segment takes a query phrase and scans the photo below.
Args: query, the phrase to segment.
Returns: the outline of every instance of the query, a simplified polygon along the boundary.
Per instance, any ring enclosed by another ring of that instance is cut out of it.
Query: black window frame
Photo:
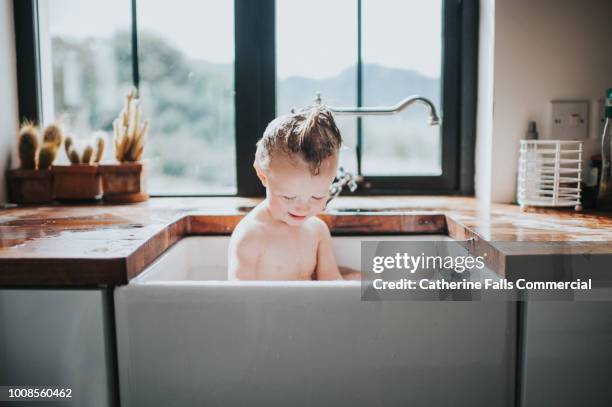
[[[443,0],[442,89],[443,118],[442,127],[442,175],[435,176],[364,176],[364,181],[354,193],[342,192],[354,195],[412,195],[421,194],[474,195],[474,152],[475,148],[479,9],[477,0]],[[276,115],[276,85],[275,0],[234,0],[235,48],[235,135],[237,196],[262,197],[265,192],[252,166],[256,143],[266,126]],[[15,27],[19,112],[20,118],[38,122],[42,118],[37,0],[13,0]],[[133,82],[136,87],[139,83],[137,23],[136,18],[137,0],[131,0],[132,14],[132,46]],[[357,68],[357,105],[361,105],[362,64],[361,59],[361,0],[356,0],[358,9]],[[357,149],[360,149],[362,141],[361,120],[357,119],[358,138]],[[211,196],[203,194],[175,196]]]

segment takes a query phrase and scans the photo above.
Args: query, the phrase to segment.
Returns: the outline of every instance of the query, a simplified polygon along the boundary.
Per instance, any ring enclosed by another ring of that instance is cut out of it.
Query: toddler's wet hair
[[[342,143],[342,137],[333,117],[331,110],[323,105],[313,105],[291,114],[280,116],[269,123],[262,137],[257,143],[255,160],[262,168],[267,168],[273,155],[278,152],[282,152],[291,156],[299,156],[306,161],[312,174],[317,175],[324,160],[338,152]]]

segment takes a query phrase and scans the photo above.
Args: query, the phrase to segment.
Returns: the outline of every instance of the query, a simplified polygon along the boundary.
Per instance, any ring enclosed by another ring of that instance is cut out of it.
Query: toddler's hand
[[[343,266],[339,266],[339,270],[344,280],[361,280],[362,276],[361,272],[348,267]]]

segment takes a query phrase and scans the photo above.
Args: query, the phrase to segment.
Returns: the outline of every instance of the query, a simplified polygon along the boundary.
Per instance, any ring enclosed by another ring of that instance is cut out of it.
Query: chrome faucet
[[[344,115],[361,117],[364,116],[380,116],[397,114],[417,102],[424,105],[428,108],[429,117],[428,124],[431,125],[439,125],[441,120],[433,103],[427,98],[417,95],[413,95],[404,99],[395,105],[388,107],[329,107],[330,110],[337,115]],[[322,103],[320,92],[317,92],[314,102],[318,104]]]
[[[413,95],[404,99],[395,105],[388,107],[328,107],[335,115],[352,116],[360,117],[365,116],[380,116],[397,114],[415,103],[419,103],[425,105],[428,109],[429,117],[428,124],[432,126],[441,124],[441,120],[433,103],[427,98],[417,95]],[[351,192],[356,190],[359,182],[364,178],[360,175],[356,176],[340,167],[336,182],[332,183],[329,193],[328,203],[340,194],[344,186],[347,186]],[[322,104],[321,93],[317,92],[314,101],[315,104]]]

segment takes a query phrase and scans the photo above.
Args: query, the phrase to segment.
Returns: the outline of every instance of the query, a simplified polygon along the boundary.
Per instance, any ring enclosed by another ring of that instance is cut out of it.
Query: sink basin
[[[193,236],[182,239],[178,242],[131,282],[135,284],[145,284],[164,281],[227,281],[227,253],[229,241],[229,236]],[[415,242],[442,241],[454,241],[450,237],[443,235],[408,235],[382,236],[337,236],[332,238],[332,243],[337,265],[351,268],[357,270],[361,267],[360,263],[361,241],[411,241]],[[206,252],[201,252],[204,247]]]
[[[513,358],[512,349],[515,306],[511,303],[400,301],[362,301],[360,281],[227,281],[226,274],[228,236],[193,236],[180,240],[130,283],[115,289],[115,305],[121,405],[283,406],[289,404],[298,406],[445,405],[451,393],[454,405],[506,405],[514,376],[505,363]],[[333,236],[333,247],[340,265],[359,269],[361,240],[451,240],[445,235],[391,236]],[[445,392],[439,392],[440,383],[444,383]]]

